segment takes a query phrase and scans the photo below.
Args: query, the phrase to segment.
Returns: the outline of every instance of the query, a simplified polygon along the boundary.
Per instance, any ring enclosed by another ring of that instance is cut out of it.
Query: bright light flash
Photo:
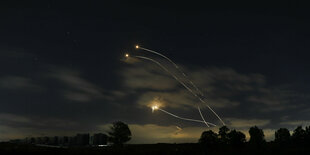
[[[137,45],[134,47],[138,49],[140,47]]]
[[[129,56],[128,52],[127,54],[126,52],[125,57],[128,58]]]
[[[158,106],[156,105],[154,106],[152,106],[152,112],[153,112],[158,109]]]

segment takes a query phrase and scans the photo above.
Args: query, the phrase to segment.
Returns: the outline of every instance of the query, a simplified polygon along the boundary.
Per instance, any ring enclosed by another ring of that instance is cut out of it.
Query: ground
[[[87,147],[81,147],[59,148],[53,148],[43,147],[32,145],[26,144],[0,143],[0,154],[33,154],[31,155],[42,154],[46,155],[53,154],[61,155],[80,154],[137,154],[146,154],[150,155],[154,154],[166,154],[170,155],[177,154],[189,154],[193,155],[208,154],[221,154],[225,155],[242,154],[287,154],[304,154],[310,151],[310,148],[306,146],[294,147],[290,146],[284,147],[274,145],[276,144],[269,143],[265,146],[258,149],[254,148],[247,144],[240,146],[218,146],[210,148],[199,144],[194,143],[184,144],[147,144],[125,145],[122,147],[105,147],[101,148]]]

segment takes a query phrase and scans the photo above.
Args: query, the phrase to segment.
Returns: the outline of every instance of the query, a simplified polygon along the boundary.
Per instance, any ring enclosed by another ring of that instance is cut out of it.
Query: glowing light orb
[[[159,108],[157,107],[159,106],[155,105],[150,108],[152,108],[152,112],[153,112]]]
[[[140,47],[137,45],[134,47],[138,49]]]
[[[125,57],[128,58],[129,56],[128,52],[127,54],[126,52]]]
[[[160,98],[156,97],[151,101],[150,102],[147,106],[152,109],[152,113],[153,112],[156,110],[161,110],[160,107],[164,107],[164,103]]]

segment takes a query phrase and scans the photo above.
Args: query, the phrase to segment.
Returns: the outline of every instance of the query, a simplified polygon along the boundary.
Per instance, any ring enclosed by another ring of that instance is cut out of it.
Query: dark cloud
[[[51,133],[68,135],[73,132],[86,131],[106,131],[109,124],[101,125],[103,121],[107,123],[118,119],[122,120],[127,118],[134,133],[141,133],[142,131],[152,131],[151,136],[145,132],[144,137],[136,136],[132,143],[165,142],[195,142],[199,135],[205,128],[198,124],[184,124],[183,129],[181,133],[176,134],[177,128],[170,124],[178,121],[172,118],[168,115],[154,116],[151,115],[149,104],[158,99],[162,104],[162,108],[170,110],[178,114],[199,119],[195,105],[203,106],[194,96],[162,69],[149,63],[138,61],[126,67],[121,69],[118,74],[122,77],[119,82],[123,83],[122,87],[112,90],[104,89],[93,81],[87,80],[84,73],[75,69],[60,66],[51,68],[46,65],[45,70],[34,75],[41,77],[39,81],[34,81],[29,78],[13,76],[5,76],[1,78],[1,88],[6,89],[26,91],[30,89],[47,90],[48,94],[53,96],[53,100],[40,99],[41,106],[32,104],[36,110],[32,111],[31,114],[14,113],[0,113],[0,120],[2,123],[2,131],[13,137],[18,137]],[[229,127],[244,131],[248,128],[255,125],[266,128],[271,133],[277,125],[274,124],[285,112],[287,116],[283,121],[277,123],[278,126],[285,125],[296,125],[302,123],[301,121],[291,120],[291,116],[287,112],[297,107],[295,100],[288,100],[288,98],[299,97],[298,93],[285,87],[267,87],[268,79],[261,74],[253,74],[239,73],[231,68],[221,68],[217,67],[201,68],[193,66],[188,70],[184,65],[182,68],[202,92],[206,94],[204,100],[220,114]],[[203,112],[207,120],[217,122],[216,118],[211,118],[212,114],[205,106]],[[48,115],[42,114],[47,112],[40,107],[44,105],[50,107]],[[55,83],[53,86],[47,85],[45,81]],[[18,131],[10,129],[15,127],[22,128]],[[144,115],[149,112],[147,117],[141,118],[140,115]],[[67,114],[58,115],[59,110]],[[160,123],[159,118],[168,119]],[[254,110],[256,114],[246,115]],[[81,110],[84,108],[87,103],[87,111]],[[49,94],[49,89],[52,89],[54,93]],[[45,92],[39,92],[33,93],[39,95]],[[60,109],[52,108],[50,104]],[[9,136],[1,138],[6,140]],[[275,111],[279,113],[272,113]]]
[[[161,102],[164,109],[178,115],[196,119],[200,118],[196,106],[201,106],[203,114],[208,121],[220,124],[216,117],[195,97],[161,67],[150,61],[135,59],[131,56],[138,55],[146,56],[158,61],[195,93],[203,93],[198,95],[220,115],[228,126],[247,132],[247,128],[253,125],[257,125],[265,129],[265,135],[271,138],[275,128],[308,124],[310,115],[309,98],[309,41],[305,35],[309,30],[310,25],[304,8],[292,6],[281,8],[259,8],[219,7],[193,4],[181,3],[177,5],[173,3],[145,3],[125,2],[89,4],[65,2],[55,3],[45,2],[19,5],[22,9],[12,9],[12,7],[1,9],[0,40],[0,134],[0,141],[25,136],[54,135],[71,135],[77,132],[105,132],[111,122],[120,120],[129,124],[134,134],[132,143],[179,142],[196,142],[202,131],[208,129],[202,124],[182,121],[156,110],[153,114],[149,105],[155,102]],[[137,42],[146,47],[163,50],[163,54],[175,60],[191,81],[184,78],[181,72],[167,61],[153,54],[132,49]],[[123,59],[124,52],[130,53],[130,58]],[[212,128],[215,132],[219,128]]]
[[[78,72],[73,70],[67,69],[58,69],[60,70],[51,71],[53,72],[48,75],[49,76],[58,80],[63,83],[67,87],[63,91],[63,96],[67,99],[76,101],[81,102],[87,102],[96,99],[108,99],[111,97],[104,93],[106,92],[106,91],[92,83],[82,78],[82,75]]]
[[[127,87],[130,89],[147,89],[160,90],[167,91],[175,88],[178,83],[173,79],[168,76],[170,75],[165,74],[160,67],[152,65],[146,65],[138,61],[137,63],[133,64],[130,65],[133,67],[127,67],[121,70],[120,74],[123,78],[123,79],[122,83]],[[130,60],[126,60],[130,62],[132,61]],[[135,58],[131,58],[129,59],[133,59]]]

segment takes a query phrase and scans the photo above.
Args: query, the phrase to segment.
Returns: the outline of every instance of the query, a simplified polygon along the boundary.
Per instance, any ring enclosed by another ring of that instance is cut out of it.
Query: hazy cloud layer
[[[23,90],[32,91],[36,91],[40,90],[41,87],[35,83],[32,79],[24,77],[18,76],[3,76],[5,77],[0,77],[0,88],[10,90]]]
[[[119,120],[129,124],[133,134],[133,138],[130,143],[184,142],[196,142],[204,130],[213,129],[216,133],[221,124],[202,103],[164,70],[154,63],[135,60],[118,69],[119,79],[115,79],[118,86],[111,89],[105,88],[100,82],[87,77],[88,72],[58,65],[43,65],[36,71],[29,71],[30,77],[26,75],[3,74],[0,78],[0,89],[2,93],[2,107],[0,113],[0,131],[5,134],[0,136],[0,140],[6,140],[10,138],[21,138],[25,136],[60,135],[71,135],[80,132],[107,132],[109,123]],[[249,127],[256,125],[264,129],[267,140],[273,139],[274,130],[280,127],[303,125],[308,125],[309,121],[300,118],[307,116],[309,109],[307,105],[310,95],[300,93],[289,86],[268,86],[268,78],[261,74],[253,73],[242,73],[230,68],[211,67],[203,68],[195,66],[186,67],[180,64],[180,67],[196,85],[204,95],[198,95],[210,105],[223,119],[229,128],[233,128],[244,132],[249,139],[248,131]],[[149,107],[154,101],[162,103],[161,108],[188,118],[200,119],[196,106],[202,106],[202,111],[207,120],[220,125],[215,128],[206,128],[203,124],[191,123],[182,121],[160,112],[152,113]],[[161,61],[174,74],[194,92],[198,93],[195,87],[168,63]],[[24,56],[19,54],[20,58]]]
[[[270,122],[270,120],[251,119],[247,119],[233,118],[226,118],[225,120],[228,122],[227,125],[233,128],[240,129],[249,128],[256,125],[256,126],[263,127],[269,124]]]
[[[122,83],[127,87],[133,89],[145,89],[162,90],[166,90],[164,91],[170,90],[175,88],[178,84],[175,80],[169,77],[169,75],[162,71],[160,67],[152,65],[148,65],[142,64],[139,65],[135,64],[140,62],[141,61],[137,61],[136,63],[129,65],[132,67],[127,67],[123,69],[122,70],[120,74],[121,76],[122,74],[123,79]]]
[[[58,80],[68,87],[64,90],[63,89],[63,94],[65,98],[71,100],[81,102],[87,102],[96,99],[108,99],[109,97],[108,95],[104,94],[104,90],[88,81],[82,78],[80,73],[77,71],[72,70],[68,69],[59,69],[57,70],[56,70],[52,73],[49,76]]]
[[[239,126],[243,125],[248,127],[257,123],[257,125],[274,125],[273,122],[281,118],[283,113],[294,110],[298,110],[303,103],[298,101],[307,99],[305,96],[301,97],[298,93],[289,87],[275,86],[268,86],[266,77],[261,74],[254,73],[252,74],[239,73],[231,68],[222,68],[214,67],[204,68],[192,67],[188,69],[185,67],[181,67],[188,76],[190,80],[192,80],[205,96],[199,96],[204,100],[220,114],[227,118],[235,118],[235,120],[246,117],[249,121],[239,122]],[[210,114],[205,104],[201,104],[199,100],[196,98],[162,68],[151,62],[136,61],[135,64],[125,69],[120,73],[123,77],[125,86],[131,90],[132,95],[137,96],[136,105],[140,107],[147,106],[151,104],[154,98],[160,98],[164,107],[182,110],[194,109],[198,105],[205,108],[204,113]],[[169,67],[168,63],[163,62],[162,65],[164,65],[183,82],[189,86],[194,92],[199,93],[174,67]],[[141,85],[138,81],[143,81],[148,85]],[[256,120],[267,120],[262,122]],[[165,82],[173,80],[167,84]]]
[[[290,121],[286,121],[280,122],[280,125],[288,126],[292,127],[301,126],[309,126],[310,124],[310,120],[294,120],[296,121],[292,120]]]

